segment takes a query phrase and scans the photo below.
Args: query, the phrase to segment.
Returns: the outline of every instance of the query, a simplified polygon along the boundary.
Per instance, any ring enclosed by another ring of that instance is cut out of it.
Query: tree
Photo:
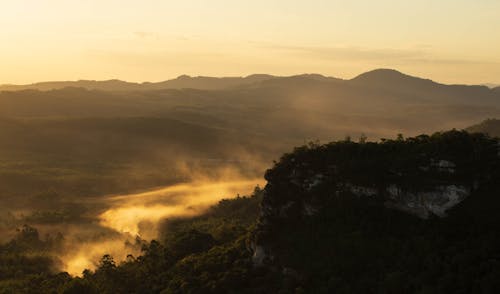
[[[362,144],[366,143],[367,139],[367,137],[363,132],[360,136],[359,141],[360,144]]]

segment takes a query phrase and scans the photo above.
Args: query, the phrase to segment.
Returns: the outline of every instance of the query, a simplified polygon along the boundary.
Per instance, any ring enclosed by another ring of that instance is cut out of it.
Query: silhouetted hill
[[[497,87],[492,90],[497,92],[500,93],[500,87]]]
[[[141,89],[141,84],[128,82],[123,81],[114,79],[114,80],[99,81],[91,80],[65,81],[43,82],[26,85],[0,85],[0,91],[10,91],[33,90],[46,91],[71,87],[83,88],[91,90],[119,91],[126,91],[137,90]]]
[[[334,101],[336,107],[348,104],[369,107],[375,104],[387,103],[396,105],[401,103],[412,104],[417,107],[425,107],[424,105],[448,106],[445,112],[470,104],[474,107],[485,106],[497,108],[500,97],[500,89],[490,89],[485,86],[447,85],[437,83],[430,80],[410,76],[392,69],[378,69],[360,75],[351,80],[345,80],[314,74],[306,74],[287,77],[278,77],[262,74],[243,77],[227,77],[223,78],[207,77],[192,77],[184,75],[174,79],[156,83],[131,83],[118,80],[98,81],[83,80],[74,82],[49,82],[18,86],[14,85],[8,85],[0,86],[0,91],[40,90],[45,91],[74,87],[111,92],[145,92],[172,89],[189,89],[223,91],[251,91],[260,96],[270,96],[271,100],[287,94],[290,102],[298,95],[311,97],[312,101],[320,99],[327,103]],[[241,93],[230,93],[236,95],[236,100],[241,99]],[[217,94],[224,96],[230,92]],[[480,111],[489,112],[488,108]]]
[[[467,128],[468,131],[472,132],[476,132],[488,134],[488,135],[496,137],[500,137],[500,120],[498,119],[488,119],[480,123]]]
[[[217,118],[218,126],[222,126],[281,136],[291,135],[302,140],[306,138],[330,139],[343,137],[348,134],[357,136],[362,132],[374,139],[400,132],[411,135],[427,130],[438,131],[442,129],[464,128],[490,117],[500,117],[500,93],[482,86],[445,85],[405,75],[393,70],[377,70],[347,81],[318,75],[301,75],[289,77],[273,77],[265,75],[257,75],[241,78],[180,77],[165,83],[164,87],[192,87],[181,89],[167,89],[132,91],[114,91],[92,90],[73,87],[47,91],[26,90],[0,93],[0,116],[11,117],[98,117],[165,116],[197,123],[204,124],[207,117]],[[108,80],[107,85],[117,85],[123,82]],[[196,86],[208,88],[212,90],[192,89]],[[158,87],[158,83],[143,87]]]
[[[493,104],[498,103],[500,96],[486,86],[476,85],[447,85],[438,83],[428,79],[424,79],[407,75],[391,69],[380,69],[365,73],[349,81],[349,82],[359,86],[369,87],[374,89],[381,90],[391,93],[405,94],[412,98],[433,100],[437,103],[480,103]]]
[[[157,89],[180,89],[187,88],[207,90],[213,90],[222,89],[240,86],[275,78],[270,75],[259,74],[255,74],[243,78],[239,77],[222,77],[224,78],[206,77],[200,76],[196,77],[192,77],[185,75],[179,77],[175,79],[157,83],[150,84],[151,87]]]
[[[427,88],[436,86],[438,84],[428,79],[424,79],[404,74],[396,70],[390,69],[378,69],[361,74],[349,81],[350,82],[366,86],[386,88],[393,88],[391,87],[404,88],[410,90],[414,88]]]
[[[168,89],[180,89],[187,88],[211,90],[228,88],[257,82],[274,78],[270,75],[257,74],[244,77],[226,77],[222,78],[208,77],[192,77],[184,75],[177,78],[161,82],[154,83],[150,82],[138,83],[132,83],[114,79],[115,80],[100,81],[90,80],[68,81],[40,82],[28,85],[0,85],[0,91],[17,91],[30,89],[44,91],[59,89],[70,87],[78,87],[90,90],[115,91],[130,91]]]

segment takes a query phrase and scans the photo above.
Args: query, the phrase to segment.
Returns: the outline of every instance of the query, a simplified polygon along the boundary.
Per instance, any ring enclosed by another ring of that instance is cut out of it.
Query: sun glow
[[[183,74],[221,76],[261,73],[284,75],[312,72],[346,78],[376,68],[396,68],[407,73],[450,83],[485,83],[500,75],[500,39],[495,37],[500,26],[500,1],[405,1],[385,0],[377,1],[301,0],[255,1],[199,0],[177,1],[125,1],[26,0],[22,1],[3,1],[0,7],[0,37],[2,41],[0,48],[0,83],[26,83],[51,80],[104,79],[117,78],[130,81],[157,81],[169,79]]]
[[[258,179],[252,180],[241,180],[225,182],[197,182],[190,184],[180,184],[148,192],[126,195],[115,196],[110,199],[112,206],[106,211],[99,216],[101,225],[123,233],[128,233],[134,236],[137,235],[149,239],[156,237],[155,226],[159,220],[169,217],[191,216],[199,213],[222,198],[233,197],[242,191],[247,192],[251,191],[257,184],[262,184],[262,180]],[[141,231],[141,224],[143,228]]]
[[[101,257],[106,254],[110,254],[118,262],[124,261],[129,254],[136,256],[140,255],[140,244],[137,244],[137,236],[144,240],[151,240],[158,237],[158,225],[160,221],[169,218],[183,217],[196,215],[201,213],[211,205],[224,198],[231,198],[241,193],[248,195],[256,185],[261,185],[265,182],[261,179],[254,179],[250,180],[218,181],[199,181],[188,184],[180,184],[146,192],[108,197],[104,200],[110,207],[98,216],[100,225],[111,230],[117,234],[102,234],[96,239],[70,237],[62,260],[66,260],[60,269],[78,277],[84,269],[92,270],[96,268]]]

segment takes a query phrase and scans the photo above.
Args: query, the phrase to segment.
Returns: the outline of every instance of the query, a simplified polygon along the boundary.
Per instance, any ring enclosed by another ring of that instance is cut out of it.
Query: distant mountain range
[[[287,77],[281,77],[264,74],[256,74],[243,77],[208,77],[202,76],[192,77],[187,75],[183,75],[173,79],[160,82],[148,82],[140,83],[128,82],[116,79],[101,81],[92,80],[62,81],[44,82],[22,85],[12,85],[10,84],[0,85],[0,91],[15,91],[31,89],[45,91],[73,87],[84,88],[90,90],[115,91],[129,91],[150,90],[173,89],[182,89],[187,88],[205,90],[217,90],[250,85],[270,81],[275,82],[302,79],[307,79],[325,82],[353,84],[377,87],[394,87],[403,88],[410,87],[410,89],[417,87],[424,89],[434,87],[440,84],[427,79],[423,79],[404,74],[395,70],[387,69],[379,69],[364,73],[350,80],[346,80],[315,74],[306,74]],[[493,88],[499,85],[488,84],[475,87]],[[500,91],[498,86],[495,91]]]
[[[480,123],[467,128],[468,131],[472,132],[476,132],[485,133],[491,136],[496,137],[500,137],[500,119],[488,119]]]
[[[151,90],[168,89],[177,89],[188,88],[210,90],[221,89],[250,84],[257,82],[274,78],[274,76],[261,74],[263,75],[256,74],[245,77],[223,77],[221,78],[197,76],[199,77],[192,77],[185,75],[180,76],[174,79],[161,82],[153,83],[149,82],[139,83],[128,82],[114,79],[110,80],[101,81],[89,80],[43,82],[26,85],[0,85],[0,91],[14,91],[32,89],[44,91],[64,88],[69,87],[78,87],[90,90],[117,91]]]
[[[165,181],[164,166],[168,167],[169,181],[176,181],[185,176],[185,168],[180,168],[178,161],[192,162],[199,169],[214,171],[213,163],[235,166],[235,162],[246,162],[235,167],[252,176],[260,176],[269,163],[294,147],[315,140],[325,142],[352,137],[352,141],[365,136],[374,141],[384,138],[395,138],[398,133],[409,136],[453,129],[463,129],[490,118],[500,118],[500,89],[491,89],[485,86],[446,85],[404,74],[394,70],[381,69],[365,73],[351,80],[345,80],[311,74],[283,77],[264,75],[254,75],[242,78],[181,77],[166,82],[137,84],[117,80],[41,83],[28,86],[9,87],[0,92],[0,167],[0,194],[29,193],[54,186],[68,190],[70,194],[79,193],[90,195],[105,192],[110,193],[125,189],[156,186]],[[142,181],[97,181],[94,170],[100,168],[125,179],[129,175],[144,175]],[[94,180],[75,182],[69,177],[59,184],[57,170],[67,170],[73,173],[83,173]],[[490,122],[472,130],[496,134],[497,127]],[[31,170],[44,176],[14,173],[20,163],[24,163],[22,171]],[[51,171],[38,170],[51,165]]]
[[[363,132],[371,138],[392,135],[396,132],[414,135],[419,133],[456,128],[464,128],[489,118],[500,118],[500,88],[492,89],[485,86],[447,85],[408,75],[389,69],[378,69],[360,75],[350,80],[345,80],[314,74],[279,77],[267,75],[253,75],[245,77],[219,78],[182,76],[173,80],[157,83],[130,83],[116,80],[106,81],[51,82],[22,86],[4,86],[0,94],[0,117],[99,117],[167,117],[207,126],[215,126],[259,134],[286,136],[290,135],[296,138],[309,138],[332,139]]]

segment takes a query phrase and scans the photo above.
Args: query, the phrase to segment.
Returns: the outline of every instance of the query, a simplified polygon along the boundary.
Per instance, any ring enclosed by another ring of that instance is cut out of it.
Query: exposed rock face
[[[456,164],[450,161],[446,160],[431,160],[431,165],[439,170],[439,171],[453,173],[455,172]]]
[[[432,215],[440,217],[446,217],[446,211],[459,203],[468,197],[473,189],[478,189],[469,182],[460,182],[451,178],[444,182],[423,187],[403,185],[398,183],[405,178],[404,172],[395,172],[394,182],[373,182],[370,186],[352,183],[352,181],[344,179],[337,180],[336,173],[337,169],[330,165],[330,171],[323,171],[319,173],[308,167],[306,163],[297,163],[304,168],[294,167],[289,175],[284,176],[285,182],[269,182],[266,188],[264,200],[262,204],[262,215],[261,222],[267,223],[269,219],[278,218],[313,216],[321,210],[322,200],[341,195],[349,194],[353,197],[361,197],[374,198],[383,202],[386,207],[401,210],[415,215],[426,220]],[[456,166],[453,162],[444,160],[431,160],[427,168],[422,170],[419,176],[425,177],[427,173],[438,177],[444,174],[454,173]],[[279,202],[280,199],[288,199],[284,202]]]
[[[252,258],[255,265],[259,266],[264,265],[265,262],[267,257],[266,254],[265,250],[263,246],[256,246],[255,248],[251,248],[254,250],[254,254]]]
[[[263,237],[255,237],[254,252],[254,264],[262,264],[272,259],[272,248],[268,246],[266,234],[288,220],[297,220],[329,214],[326,207],[337,199],[355,198],[390,209],[396,209],[426,219],[433,217],[446,217],[448,211],[472,195],[486,181],[492,182],[491,170],[499,167],[498,141],[481,135],[470,135],[464,132],[454,131],[437,135],[410,138],[405,141],[391,141],[383,143],[365,143],[339,142],[321,146],[313,146],[298,148],[294,153],[285,155],[275,167],[267,171],[266,176],[268,183],[265,188],[260,221],[256,234]]]
[[[387,191],[389,198],[386,203],[386,207],[393,208],[408,212],[422,218],[427,219],[431,214],[441,217],[446,216],[446,210],[448,210],[467,198],[470,194],[470,187],[452,185],[442,186],[437,186],[433,191],[425,191],[419,192],[405,191],[394,185],[390,185],[387,189]]]

